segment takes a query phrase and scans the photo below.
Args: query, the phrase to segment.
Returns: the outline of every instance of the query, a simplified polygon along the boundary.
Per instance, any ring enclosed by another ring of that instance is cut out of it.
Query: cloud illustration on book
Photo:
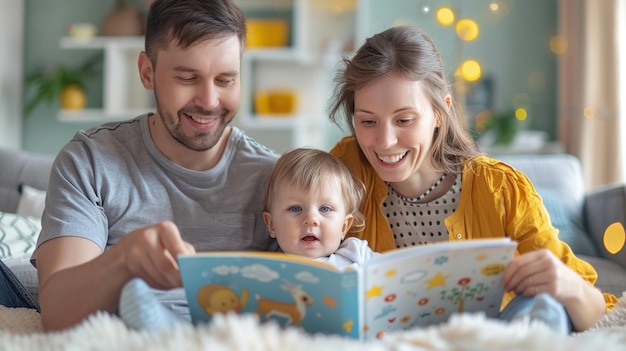
[[[382,308],[381,312],[374,317],[374,319],[378,319],[383,318],[388,315],[396,311],[396,307],[391,305],[387,305]]]

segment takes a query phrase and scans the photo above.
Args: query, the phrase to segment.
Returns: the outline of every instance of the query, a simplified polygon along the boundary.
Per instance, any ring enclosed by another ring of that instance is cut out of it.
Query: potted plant
[[[36,87],[36,94],[27,103],[25,107],[25,115],[28,116],[36,106],[42,103],[50,104],[57,98],[62,109],[83,109],[86,104],[85,83],[86,79],[96,73],[95,69],[98,63],[102,58],[102,54],[96,54],[81,65],[75,68],[60,65],[56,66],[49,66],[28,76],[25,83],[27,87]]]
[[[515,138],[516,135],[523,125],[523,121],[516,119],[514,111],[506,111],[499,113],[487,113],[477,117],[475,129],[480,144],[487,146],[507,146],[511,144]]]

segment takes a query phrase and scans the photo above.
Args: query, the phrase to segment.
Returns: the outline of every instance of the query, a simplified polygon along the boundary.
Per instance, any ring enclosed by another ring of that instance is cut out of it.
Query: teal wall
[[[557,0],[504,0],[496,1],[508,7],[508,13],[501,17],[492,17],[486,9],[491,0],[370,0],[370,12],[367,27],[361,35],[368,36],[397,23],[409,23],[417,25],[430,33],[443,56],[448,74],[452,74],[460,59],[474,58],[482,64],[484,75],[492,76],[495,84],[494,105],[496,110],[512,109],[514,96],[525,93],[529,102],[528,108],[529,116],[525,127],[547,131],[553,140],[556,136],[556,76],[557,72],[556,59],[548,48],[548,40],[557,32]],[[89,22],[98,25],[115,1],[89,0],[26,0],[25,19],[24,76],[49,64],[78,65],[99,51],[79,50],[64,50],[59,47],[59,39],[66,34],[66,25],[79,22]],[[57,104],[37,107],[32,114],[23,120],[23,149],[33,151],[54,154],[68,141],[77,130],[93,126],[95,122],[79,123],[58,122],[57,117]],[[444,27],[434,22],[434,10],[443,5],[452,6],[461,17],[470,17],[480,24],[480,34],[477,40],[463,44],[460,50],[453,27]],[[88,106],[102,106],[102,80],[96,77],[88,86]],[[542,75],[544,84],[539,89],[529,86],[529,77],[534,71]],[[430,5],[431,13],[427,15],[420,10],[425,5]],[[128,1],[127,3],[142,4],[140,0]],[[32,95],[26,90],[24,94],[25,99]]]
[[[494,81],[494,112],[504,112],[513,109],[513,99],[519,95],[526,96],[528,116],[522,127],[547,131],[552,140],[556,139],[557,66],[557,57],[549,51],[549,39],[557,33],[557,1],[553,0],[417,0],[371,0],[370,16],[366,36],[383,30],[396,23],[404,23],[417,25],[431,35],[443,58],[447,73],[451,77],[458,63],[470,58],[482,63],[483,75],[492,77]],[[457,18],[471,18],[480,25],[479,37],[473,42],[461,42],[456,35],[453,26],[442,26],[435,21],[434,10],[443,5],[453,8],[457,13]],[[488,10],[491,2],[499,3],[507,9],[501,16],[496,16]],[[531,75],[543,77],[543,85],[538,88],[532,88],[528,81]],[[425,14],[420,10],[428,4],[431,9],[430,14]]]

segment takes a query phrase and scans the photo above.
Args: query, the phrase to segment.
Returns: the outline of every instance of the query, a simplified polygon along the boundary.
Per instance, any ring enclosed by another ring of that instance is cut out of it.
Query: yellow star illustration
[[[392,277],[396,275],[397,271],[396,269],[392,269],[388,270],[385,274],[385,277],[389,278]]]
[[[369,299],[376,296],[381,296],[383,287],[381,286],[374,285],[373,287],[369,289],[366,293],[366,299]]]
[[[352,329],[352,327],[354,323],[354,321],[350,318],[349,320],[342,324],[342,326],[347,333],[350,333]]]
[[[434,287],[441,286],[445,286],[446,282],[444,281],[451,275],[445,275],[445,276],[439,272],[434,276],[434,277],[426,281],[428,285],[428,290],[429,290]]]

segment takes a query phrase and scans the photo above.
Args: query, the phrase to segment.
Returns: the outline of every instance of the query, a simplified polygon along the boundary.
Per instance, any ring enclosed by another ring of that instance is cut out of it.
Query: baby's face
[[[293,186],[280,186],[275,201],[264,218],[272,237],[276,238],[282,250],[287,253],[299,255],[311,258],[316,258],[328,256],[337,250],[352,222],[352,214],[346,214],[346,206],[342,196],[342,190],[338,181],[334,181],[326,183],[323,189],[316,189],[311,191]]]

